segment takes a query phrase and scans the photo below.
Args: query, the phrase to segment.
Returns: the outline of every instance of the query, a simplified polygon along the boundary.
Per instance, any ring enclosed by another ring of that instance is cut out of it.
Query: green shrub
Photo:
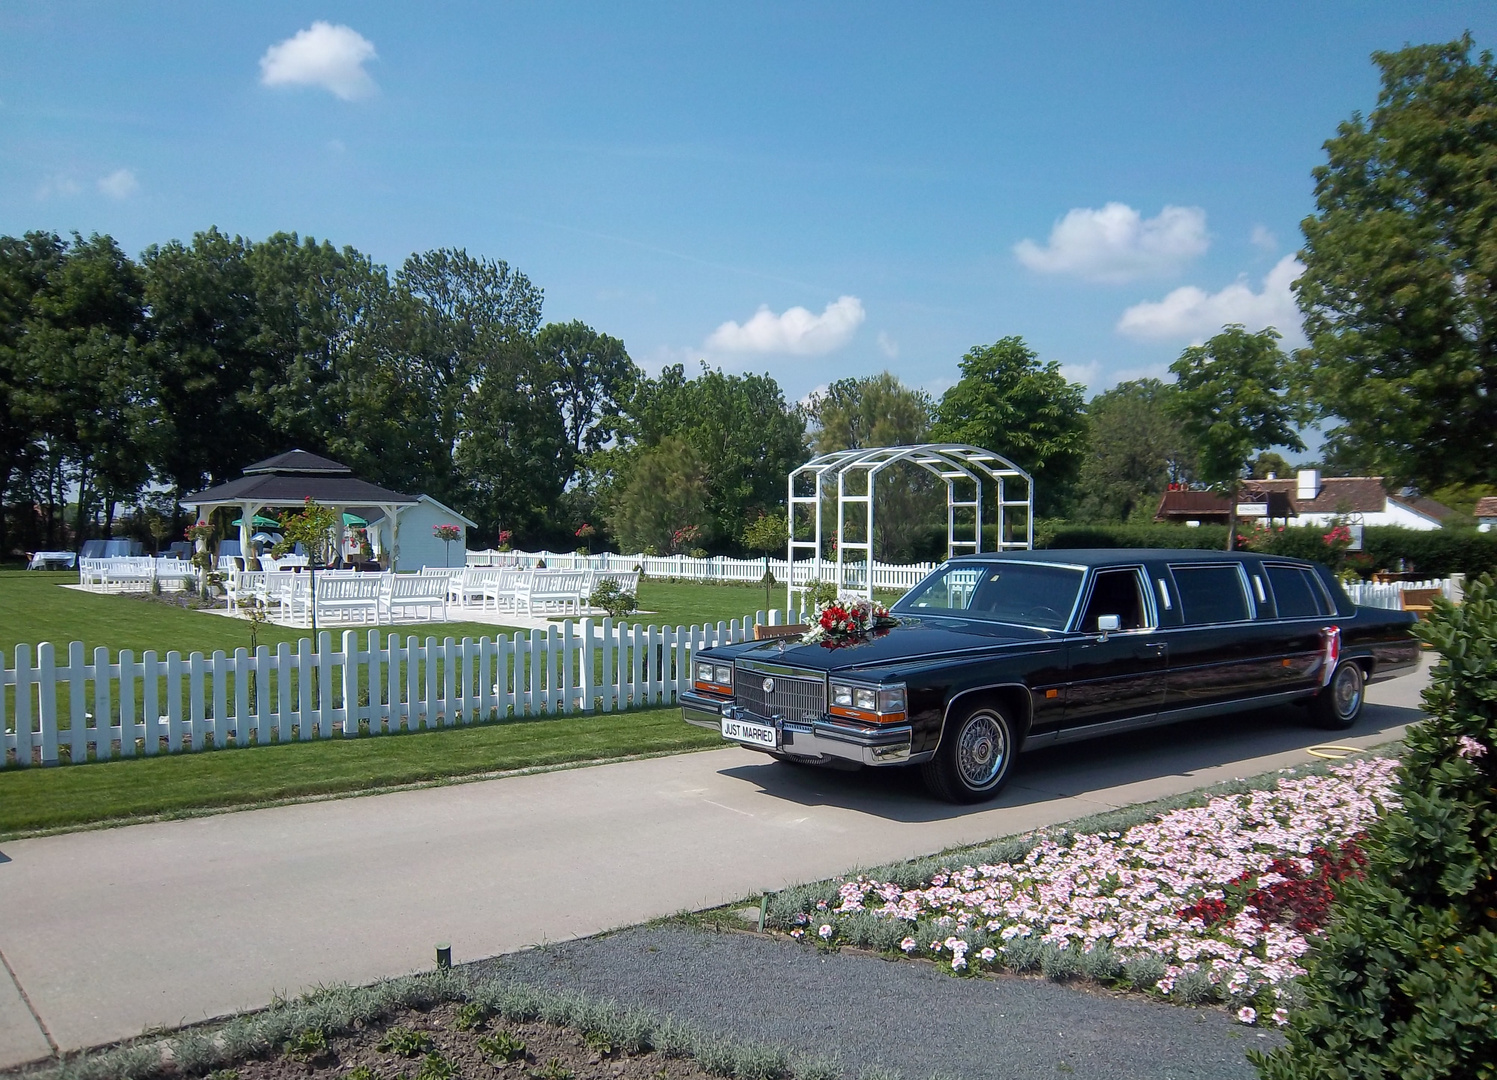
[[[402,1026],[396,1026],[389,1029],[376,1047],[380,1051],[390,1052],[406,1058],[415,1058],[429,1051],[432,1046],[431,1039],[426,1033]]]
[[[591,607],[603,609],[611,618],[620,618],[637,610],[637,598],[635,594],[622,589],[618,583],[611,579],[604,579],[594,587],[588,601]]]
[[[328,1041],[326,1032],[320,1027],[313,1026],[302,1030],[284,1044],[283,1051],[286,1057],[306,1063],[313,1063],[325,1060],[331,1057],[331,1047]]]
[[[1325,937],[1312,954],[1301,988],[1305,1004],[1294,1013],[1285,1048],[1252,1057],[1267,1080],[1393,1077],[1497,1077],[1497,781],[1497,581],[1485,575],[1469,588],[1461,608],[1436,599],[1434,616],[1418,632],[1441,656],[1423,697],[1428,720],[1409,728],[1397,788],[1403,807],[1381,819],[1369,839],[1366,878],[1342,883]]]
[[[479,1037],[476,1041],[476,1046],[482,1054],[496,1062],[507,1062],[524,1059],[527,1054],[527,1046],[524,1040],[508,1032],[500,1031],[488,1036]]]
[[[1041,521],[1035,525],[1035,547],[1058,549],[1099,548],[1200,549],[1221,550],[1225,547],[1227,528],[1223,525],[1204,525],[1197,527],[1164,524],[1154,525],[1080,525],[1054,521]],[[996,546],[996,531],[991,539],[985,534],[984,546],[991,549]]]

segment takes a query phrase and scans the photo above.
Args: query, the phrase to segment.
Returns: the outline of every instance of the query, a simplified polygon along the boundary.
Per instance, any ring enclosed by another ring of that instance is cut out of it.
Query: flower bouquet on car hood
[[[897,625],[897,621],[885,606],[860,598],[840,598],[817,605],[811,627],[801,639],[806,644],[827,641],[836,641],[859,637]]]

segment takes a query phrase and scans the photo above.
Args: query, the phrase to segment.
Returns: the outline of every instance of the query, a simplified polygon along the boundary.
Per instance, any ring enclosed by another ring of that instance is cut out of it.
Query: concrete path
[[[0,852],[0,1068],[43,1057],[53,1044],[67,1051],[264,1005],[273,995],[338,981],[361,983],[430,966],[436,941],[451,941],[455,961],[467,961],[738,899],[750,893],[1002,835],[1308,760],[1307,747],[1325,742],[1364,746],[1396,738],[1416,714],[1423,673],[1373,687],[1359,726],[1330,738],[1304,726],[1297,708],[1215,720],[1028,754],[1002,799],[976,810],[932,802],[910,776],[877,771],[846,774],[781,765],[737,748],[567,771],[10,842]]]

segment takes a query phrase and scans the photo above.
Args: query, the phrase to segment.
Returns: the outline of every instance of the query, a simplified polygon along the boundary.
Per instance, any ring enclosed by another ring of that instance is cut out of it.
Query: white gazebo
[[[241,553],[248,558],[255,515],[265,509],[300,509],[309,498],[336,511],[340,534],[336,551],[343,552],[346,529],[343,516],[351,507],[376,507],[392,522],[392,550],[398,550],[399,509],[417,504],[417,497],[395,492],[355,477],[351,468],[340,463],[297,449],[248,466],[239,479],[182,497],[181,504],[192,508],[200,519],[215,509],[229,506],[239,511]]]
[[[840,590],[848,585],[847,556],[849,550],[864,555],[867,568],[854,592],[861,592],[871,602],[874,588],[873,560],[875,520],[874,495],[877,476],[885,469],[901,463],[913,464],[944,480],[946,488],[947,555],[982,551],[984,481],[995,491],[997,550],[1029,549],[1033,540],[1033,482],[1029,474],[995,452],[964,444],[928,444],[841,450],[819,455],[789,475],[787,515],[789,578],[786,613],[794,613],[796,593],[804,593],[806,583],[823,578],[823,503],[832,480],[836,479],[836,555],[834,580]],[[1010,511],[1024,509],[1023,539],[1009,539]],[[811,519],[813,538],[796,540],[797,508]],[[798,551],[811,551],[809,573],[799,582],[794,563]],[[858,519],[860,540],[848,540],[849,510]],[[1023,497],[1014,497],[1012,485],[1021,486]],[[969,525],[972,539],[964,538]]]

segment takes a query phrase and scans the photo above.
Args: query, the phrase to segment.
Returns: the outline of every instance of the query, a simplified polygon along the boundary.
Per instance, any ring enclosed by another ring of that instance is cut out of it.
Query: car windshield
[[[913,588],[892,609],[895,613],[950,616],[1059,630],[1064,628],[1075,603],[1085,573],[1080,568],[1013,562],[955,563],[943,566]]]

